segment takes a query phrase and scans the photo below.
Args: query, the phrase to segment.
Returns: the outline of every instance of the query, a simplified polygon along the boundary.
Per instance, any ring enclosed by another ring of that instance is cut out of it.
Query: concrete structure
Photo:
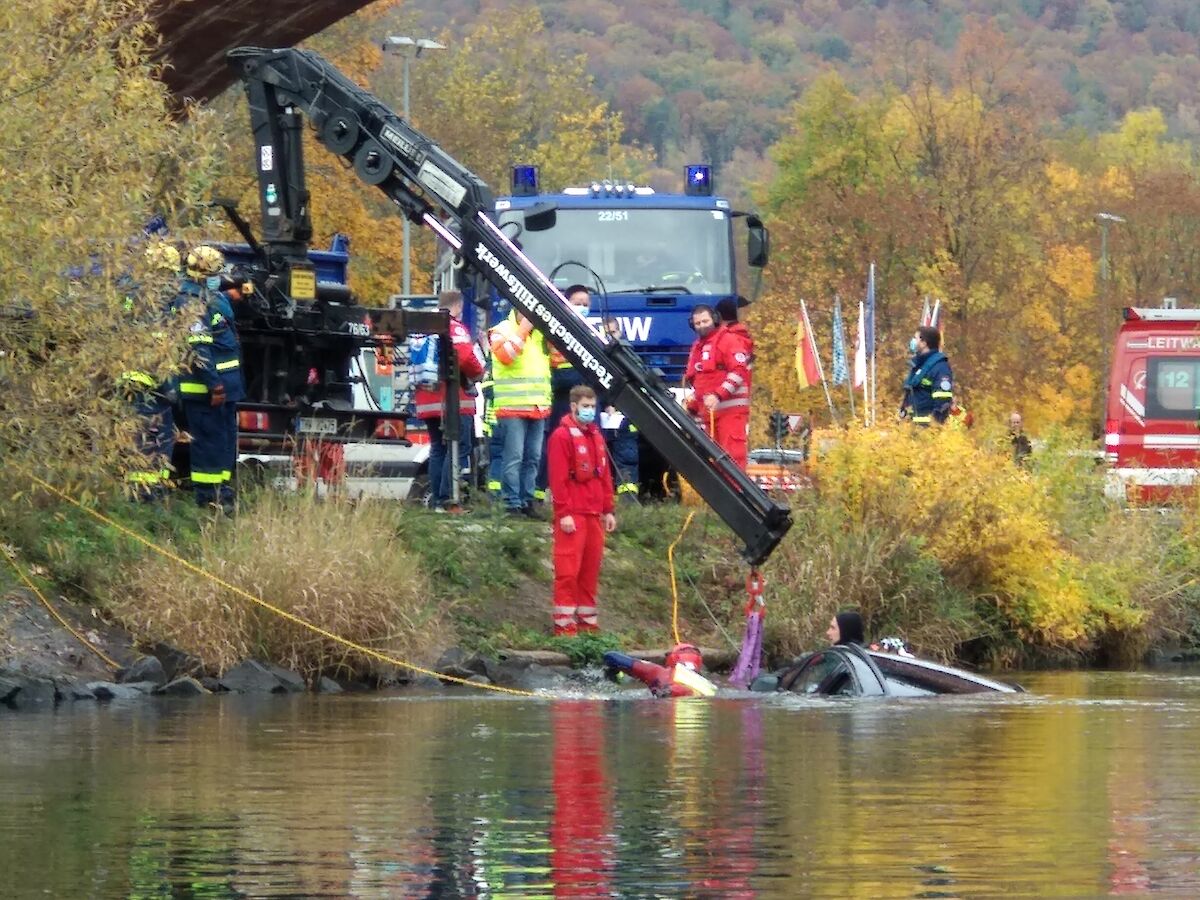
[[[204,102],[218,95],[233,83],[235,76],[225,60],[225,53],[236,46],[290,47],[368,5],[369,0],[174,0],[156,0],[153,16],[163,37],[162,45],[155,57],[166,65],[162,78],[176,97]]]

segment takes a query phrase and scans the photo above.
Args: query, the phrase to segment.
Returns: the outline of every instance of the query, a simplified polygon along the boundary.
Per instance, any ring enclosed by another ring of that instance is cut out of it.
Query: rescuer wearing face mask
[[[910,341],[909,348],[912,355],[910,372],[904,382],[904,393],[900,416],[917,425],[927,426],[933,423],[944,424],[949,416],[954,403],[952,371],[948,359],[940,350],[940,333],[937,328],[930,326],[920,326]]]
[[[612,478],[603,437],[596,424],[597,396],[588,385],[576,385],[569,393],[569,410],[551,436],[547,448],[549,483],[553,505],[553,550],[554,578],[552,619],[554,635],[573,635],[583,631],[598,631],[596,596],[606,535],[616,528]]]
[[[712,307],[702,304],[693,308],[690,324],[698,336],[691,350],[684,379],[694,392],[688,406],[689,411],[698,418],[702,426],[739,467],[745,470],[747,462],[747,436],[750,400],[749,391],[749,355],[742,339],[721,324]]]

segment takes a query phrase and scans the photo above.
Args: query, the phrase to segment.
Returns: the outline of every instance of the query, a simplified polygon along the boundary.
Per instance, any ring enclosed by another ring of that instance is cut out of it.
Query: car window
[[[806,662],[800,672],[792,681],[790,688],[794,693],[811,694],[815,693],[820,686],[840,669],[849,674],[845,663],[836,653],[822,652],[814,655]]]
[[[1146,418],[1193,421],[1200,410],[1200,357],[1152,357],[1148,359],[1146,385]]]

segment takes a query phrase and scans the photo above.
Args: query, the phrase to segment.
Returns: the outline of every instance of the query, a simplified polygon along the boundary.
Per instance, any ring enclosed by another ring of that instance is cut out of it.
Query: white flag
[[[857,331],[855,339],[855,349],[853,373],[853,387],[857,389],[863,387],[867,379],[867,358],[865,344],[865,310],[864,303],[860,300]]]

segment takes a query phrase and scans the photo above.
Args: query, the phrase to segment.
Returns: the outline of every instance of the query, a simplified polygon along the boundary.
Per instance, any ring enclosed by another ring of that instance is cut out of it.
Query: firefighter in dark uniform
[[[202,506],[219,506],[232,514],[234,497],[232,478],[237,452],[237,430],[236,403],[246,396],[240,366],[240,349],[234,327],[233,311],[229,300],[221,291],[220,272],[224,265],[223,255],[215,248],[203,245],[188,252],[187,275],[181,289],[181,299],[187,304],[185,314],[195,316],[187,340],[196,357],[195,365],[180,380],[180,395],[185,407],[191,439],[191,476],[197,503]]]
[[[150,501],[165,497],[170,485],[171,470],[170,464],[175,441],[173,402],[175,391],[174,380],[159,381],[147,371],[130,369],[122,373],[121,384],[139,422],[134,444],[140,460],[137,467],[126,472],[125,479],[136,499]],[[146,256],[150,269],[165,279],[177,281],[170,288],[159,314],[166,316],[172,314],[181,266],[181,256],[176,248],[164,241],[156,241],[147,247]],[[126,299],[126,309],[132,313],[135,303],[133,296]],[[156,338],[163,332],[156,332]]]
[[[900,415],[914,424],[927,426],[933,423],[944,424],[953,406],[953,375],[948,359],[940,350],[940,332],[932,326],[921,326],[910,342],[910,350],[913,354],[910,372],[904,382],[904,397]]]

